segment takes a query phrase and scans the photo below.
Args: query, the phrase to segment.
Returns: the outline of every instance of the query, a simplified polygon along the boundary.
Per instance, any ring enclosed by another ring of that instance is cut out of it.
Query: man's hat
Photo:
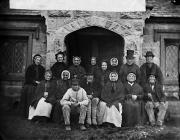
[[[154,57],[154,55],[151,51],[147,51],[145,56],[143,57],[151,57],[149,56]]]
[[[126,58],[129,59],[134,59],[134,50],[127,50],[127,53]]]
[[[72,85],[79,85],[79,79],[75,78],[73,78],[71,82]]]

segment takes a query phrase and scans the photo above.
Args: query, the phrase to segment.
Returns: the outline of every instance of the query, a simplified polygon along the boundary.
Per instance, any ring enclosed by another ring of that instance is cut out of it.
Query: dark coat
[[[31,64],[33,65],[30,65],[27,69],[27,70],[25,74],[25,84],[38,85],[34,82],[36,81],[40,81],[44,79],[45,69],[43,66],[39,65]]]
[[[145,97],[143,97],[147,100],[152,101],[152,99],[148,98],[147,94],[150,93],[152,94],[153,101],[156,102],[165,102],[166,101],[166,97],[164,93],[161,85],[156,82],[154,86],[154,90],[153,91],[149,83],[146,84],[144,88],[144,92],[145,96],[144,94]]]
[[[71,66],[70,66],[68,70],[70,71],[71,77],[72,79],[76,74],[77,76],[77,78],[80,79],[80,85],[82,85],[85,80],[86,71],[85,71],[84,67],[80,66],[81,65],[77,66],[73,65]]]
[[[61,62],[57,62],[54,64],[53,65],[51,68],[53,79],[60,79],[61,77],[61,75],[62,71],[66,69],[67,68],[65,64],[66,63]]]
[[[102,88],[100,99],[101,100],[109,104],[113,104],[115,102],[122,102],[124,98],[124,87],[121,81],[119,80],[115,82],[108,81]]]
[[[48,92],[48,96],[45,101],[52,104],[53,105],[56,101],[55,94],[56,96],[56,82],[52,80],[48,81],[43,80],[37,87],[34,95],[32,99],[31,105],[35,107],[37,106],[37,104],[42,97],[44,96],[44,92]],[[46,83],[46,88],[45,86]]]
[[[89,83],[85,82],[82,87],[84,88],[87,94],[87,95],[91,95],[95,98],[98,97],[99,98],[100,97],[101,87],[100,83],[96,81],[92,82],[94,83]]]
[[[138,84],[140,81],[140,79],[141,75],[139,66],[135,64],[130,65],[126,64],[123,64],[120,69],[119,74],[120,77],[122,82],[125,83],[127,80],[127,76],[129,73],[133,73],[136,74],[136,80]]]
[[[60,79],[56,81],[57,85],[56,83],[57,86],[56,91],[57,89],[56,94],[56,100],[61,100],[63,96],[67,90],[68,89],[72,86],[71,85],[70,80],[64,80]]]
[[[101,84],[101,86],[104,86],[107,82],[109,80],[109,76],[110,72],[109,70],[102,71],[104,70],[100,69],[96,72],[96,75],[95,80]]]
[[[39,65],[37,65],[33,64],[29,66],[26,71],[25,76],[25,84],[22,89],[21,93],[20,102],[20,112],[23,117],[27,118],[29,113],[29,107],[32,101],[33,96],[34,96],[37,85],[38,84],[34,82],[36,81],[40,81],[44,79],[44,76],[45,70],[43,66]]]
[[[141,82],[140,83],[143,88],[147,82],[148,84],[148,79],[150,74],[154,74],[159,84],[162,85],[163,83],[163,75],[161,71],[160,67],[153,63],[152,62],[152,66],[150,69],[147,63],[145,63],[140,67],[141,75]]]
[[[126,99],[124,103],[123,104],[123,126],[134,126],[138,124],[142,124],[144,111],[144,105],[143,105],[141,100],[143,96],[143,89],[141,87],[138,83],[135,83],[131,86],[127,81],[124,85],[125,89],[125,93]],[[130,100],[129,95],[137,95],[137,100],[135,101],[132,100],[132,97]]]

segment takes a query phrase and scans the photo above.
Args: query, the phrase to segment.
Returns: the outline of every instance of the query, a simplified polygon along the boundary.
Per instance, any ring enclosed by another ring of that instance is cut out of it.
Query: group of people
[[[79,112],[79,124],[81,131],[92,125],[95,126],[102,125],[110,127],[133,126],[145,124],[147,118],[150,125],[154,126],[155,125],[162,126],[168,105],[163,90],[163,76],[160,69],[153,61],[154,54],[150,51],[147,51],[145,56],[146,62],[140,67],[134,63],[134,50],[127,50],[126,58],[127,62],[120,67],[118,64],[118,59],[114,57],[110,59],[110,62],[102,60],[98,66],[97,57],[91,57],[90,63],[87,71],[81,64],[81,58],[77,56],[73,57],[73,64],[68,68],[64,62],[64,53],[60,52],[55,55],[57,62],[52,66],[50,70],[46,70],[41,64],[42,57],[38,54],[33,57],[33,64],[28,67],[25,76],[25,82],[21,96],[21,111],[24,117],[35,122],[45,122],[50,119],[56,123],[60,123],[64,120],[66,130],[71,130],[71,119],[75,112]]]

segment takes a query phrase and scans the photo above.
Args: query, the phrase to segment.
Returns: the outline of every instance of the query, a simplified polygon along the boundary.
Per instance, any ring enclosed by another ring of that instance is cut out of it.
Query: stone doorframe
[[[124,54],[123,61],[125,64],[125,57],[127,48],[135,51],[135,60],[138,65],[139,63],[140,54],[142,54],[142,48],[143,36],[142,38],[143,33],[144,21],[143,19],[120,19],[116,21],[109,20],[107,17],[89,16],[91,17],[85,17],[76,19],[71,22],[60,27],[57,30],[53,31],[46,31],[48,32],[47,37],[47,51],[46,68],[48,68],[55,62],[54,55],[59,51],[66,51],[66,46],[64,42],[66,35],[83,28],[94,26],[100,27],[111,31],[123,37],[124,39]]]

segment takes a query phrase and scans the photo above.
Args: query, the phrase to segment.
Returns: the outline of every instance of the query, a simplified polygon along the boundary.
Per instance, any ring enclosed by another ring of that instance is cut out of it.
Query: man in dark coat
[[[55,59],[58,61],[54,64],[53,65],[51,68],[52,73],[53,75],[53,79],[61,79],[61,75],[62,71],[66,69],[66,64],[64,62],[64,53],[63,52],[59,52],[55,55]]]
[[[151,73],[155,74],[156,79],[160,85],[163,85],[163,75],[159,66],[154,63],[153,62],[154,55],[151,51],[147,51],[145,56],[146,58],[146,63],[145,63],[140,67],[141,75],[141,80],[140,84],[143,88],[145,84],[148,83],[148,77]]]
[[[97,112],[97,106],[99,101],[98,97],[99,98],[101,90],[101,87],[99,82],[95,81],[94,76],[93,74],[89,74],[88,73],[87,78],[86,82],[83,85],[83,87],[87,93],[87,94],[89,101],[87,109],[87,127],[92,124],[92,125],[96,126],[97,124],[96,118]]]
[[[145,106],[145,108],[147,112],[149,119],[150,124],[153,126],[156,124],[156,125],[161,126],[163,125],[164,119],[168,105],[168,102],[166,102],[166,98],[164,93],[163,92],[162,86],[160,85],[156,79],[155,74],[150,74],[148,79],[148,83],[145,85],[144,90],[145,95],[147,100],[147,102]],[[156,122],[155,115],[155,109],[158,109],[157,117],[157,121]]]
[[[140,81],[140,70],[139,66],[134,63],[134,51],[132,50],[127,50],[127,54],[126,59],[127,59],[127,63],[122,65],[119,72],[120,77],[122,82],[125,83],[127,80],[127,75],[132,72],[135,73],[136,77],[136,82],[139,83]]]
[[[70,78],[70,72],[66,70],[63,70],[61,75],[61,79],[57,80],[56,82],[57,86],[56,89],[56,93],[55,97],[56,99],[56,103],[54,105],[52,112],[52,121],[57,123],[61,123],[63,120],[62,107],[60,103],[60,101],[65,93],[66,93],[67,89],[69,89],[71,87]]]
[[[124,85],[125,91],[125,101],[123,105],[123,122],[124,126],[130,126],[141,125],[143,119],[142,119],[144,107],[142,103],[143,94],[143,90],[141,86],[137,83],[136,82],[136,75],[133,73],[129,73],[127,76],[127,81]]]
[[[71,77],[71,79],[76,78],[80,80],[79,83],[81,87],[82,85],[85,80],[86,71],[85,71],[84,67],[83,67],[79,64],[81,64],[81,58],[77,56],[73,57],[73,65],[70,66],[69,69]]]
[[[25,74],[25,83],[21,93],[20,106],[20,111],[22,116],[26,118],[28,117],[29,109],[30,103],[31,105],[32,97],[34,96],[35,90],[37,86],[40,82],[40,81],[44,79],[45,68],[42,66],[41,65],[42,58],[41,55],[37,54],[33,57],[33,64],[28,67]]]

